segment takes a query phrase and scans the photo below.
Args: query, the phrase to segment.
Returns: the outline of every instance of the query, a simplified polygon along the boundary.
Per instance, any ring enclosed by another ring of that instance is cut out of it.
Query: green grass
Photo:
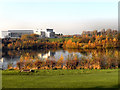
[[[48,39],[50,42],[54,42],[52,41],[56,42],[59,41],[57,42],[62,42],[63,40],[67,40],[66,41],[70,39],[71,38],[50,38]]]
[[[2,71],[2,87],[5,88],[116,88],[118,84],[118,69],[109,69],[105,70],[39,70],[33,73],[22,72],[22,73],[18,71],[12,70],[6,70]]]

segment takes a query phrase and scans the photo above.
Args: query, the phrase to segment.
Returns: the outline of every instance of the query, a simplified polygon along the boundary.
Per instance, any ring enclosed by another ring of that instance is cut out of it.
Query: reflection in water
[[[11,65],[11,66],[16,67],[16,63],[20,60],[20,56],[18,57],[12,57],[11,55],[11,58],[6,57],[8,58],[4,57],[3,56],[0,60],[2,64],[2,69],[7,69],[7,67]]]
[[[60,49],[62,50],[45,50],[33,51],[29,50],[23,51],[11,51],[3,52],[2,58],[1,58],[0,62],[2,63],[2,67],[3,69],[7,69],[9,67],[14,67],[18,66],[15,64],[20,61],[21,58],[28,60],[30,59],[35,60],[37,59],[35,58],[39,58],[39,59],[44,61],[45,60],[53,60],[56,64],[55,65],[59,66],[60,64],[59,65],[57,64],[63,61],[60,61],[61,57],[61,55],[63,56],[63,60],[64,60],[63,64],[65,65],[64,68],[66,67],[67,68],[71,68],[75,69],[76,67],[73,65],[77,65],[77,68],[83,68],[83,65],[85,69],[86,68],[95,67],[95,65],[98,69],[101,68],[105,68],[107,65],[107,68],[113,67],[117,67],[118,66],[117,62],[118,63],[120,52],[120,50],[109,49],[99,50],[84,50],[72,49],[64,50]],[[74,61],[75,57],[77,61]],[[71,63],[70,64],[70,65],[67,64]],[[73,61],[70,61],[71,60]],[[63,65],[62,66],[63,68]]]
[[[47,59],[54,56],[55,54],[55,52],[49,51],[49,52],[44,54],[42,53],[38,53],[38,57],[43,59]]]

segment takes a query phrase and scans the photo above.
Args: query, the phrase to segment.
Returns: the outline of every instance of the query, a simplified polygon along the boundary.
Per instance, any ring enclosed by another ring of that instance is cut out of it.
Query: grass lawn
[[[3,70],[2,73],[2,87],[5,88],[117,88],[118,82],[118,69],[109,69],[105,70],[39,70],[35,72],[21,72],[13,70]]]
[[[54,42],[52,41],[56,42],[57,41],[62,42],[63,40],[67,40],[66,41],[72,38],[50,38],[48,39],[50,42]]]

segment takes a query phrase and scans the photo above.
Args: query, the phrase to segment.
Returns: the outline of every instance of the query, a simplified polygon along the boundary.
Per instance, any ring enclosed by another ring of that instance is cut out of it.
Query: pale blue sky
[[[108,29],[108,28],[117,29],[118,9],[118,1],[116,0],[104,1],[100,1],[96,2],[92,0],[90,1],[76,0],[70,0],[72,1],[64,0],[66,1],[60,0],[57,1],[53,0],[46,1],[42,0],[29,0],[31,1],[25,0],[27,1],[21,0],[2,0],[4,1],[0,1],[0,12],[1,10],[0,17],[0,30],[15,29],[32,29],[41,28],[45,29],[46,28],[53,28],[57,33],[70,34],[78,34],[82,32],[84,30],[92,30],[96,29],[99,30],[103,28]]]

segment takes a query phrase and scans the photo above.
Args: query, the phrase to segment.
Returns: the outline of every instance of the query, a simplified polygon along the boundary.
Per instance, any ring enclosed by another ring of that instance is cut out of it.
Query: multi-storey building
[[[50,38],[55,38],[55,32],[53,32],[53,29],[49,29],[43,30],[42,29],[40,30],[38,29],[34,31],[35,34],[39,34],[41,38],[47,37]]]
[[[1,38],[19,38],[23,35],[28,34],[38,34],[39,36],[39,37],[43,38],[47,37],[50,38],[54,38],[55,36],[55,32],[53,32],[53,29],[48,29],[44,30],[40,29],[42,30],[36,29],[38,30],[11,30],[5,31],[1,31]]]
[[[33,34],[33,30],[10,30],[6,31],[1,31],[1,38],[19,38],[23,35],[28,34]]]

